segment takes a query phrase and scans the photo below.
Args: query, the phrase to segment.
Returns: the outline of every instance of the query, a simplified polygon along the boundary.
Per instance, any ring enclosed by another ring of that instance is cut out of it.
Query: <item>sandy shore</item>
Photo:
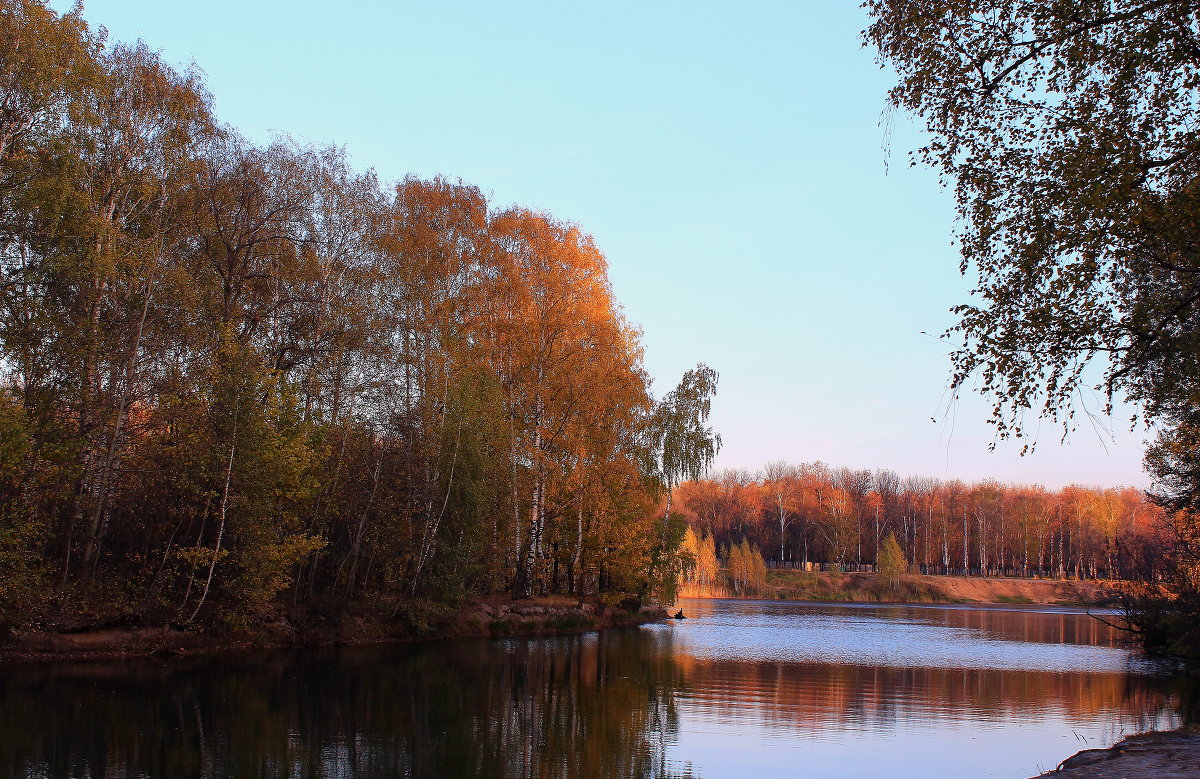
[[[1192,779],[1200,776],[1200,727],[1190,727],[1175,731],[1154,732],[1132,736],[1107,749],[1098,749],[1082,751],[1064,761],[1056,770],[1040,775],[1064,779]]]

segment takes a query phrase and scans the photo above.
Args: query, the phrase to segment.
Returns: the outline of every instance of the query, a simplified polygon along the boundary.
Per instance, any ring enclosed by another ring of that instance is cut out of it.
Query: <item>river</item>
[[[773,601],[684,600],[686,620],[574,637],[452,640],[417,644],[235,653],[183,660],[68,663],[0,668],[0,776],[13,778],[336,777],[743,777],[1029,777],[1083,748],[1107,746],[1125,734],[1180,725],[1192,699],[1168,670],[1127,647],[1118,632],[1076,608],[813,604]]]

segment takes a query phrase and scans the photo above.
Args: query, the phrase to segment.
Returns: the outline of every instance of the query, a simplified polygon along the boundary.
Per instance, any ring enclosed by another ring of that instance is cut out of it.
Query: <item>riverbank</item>
[[[667,613],[660,608],[627,609],[590,601],[557,596],[516,600],[497,596],[467,601],[452,607],[424,602],[407,603],[394,614],[348,614],[333,618],[281,614],[248,630],[215,631],[167,626],[91,629],[63,632],[33,630],[17,632],[0,649],[0,664],[80,660],[183,656],[247,649],[385,643],[452,638],[575,634],[614,627],[632,626],[667,618]]]
[[[822,602],[917,602],[1067,605],[1099,605],[1112,603],[1111,583],[1094,581],[944,576],[910,574],[902,576],[895,586],[876,573],[810,572],[791,570],[769,570],[764,588],[749,597]],[[683,586],[679,594],[684,597],[740,597],[725,587],[700,588]]]
[[[1084,750],[1067,759],[1056,770],[1040,775],[1064,779],[1182,779],[1200,776],[1200,727],[1193,726],[1174,731],[1154,732],[1132,736],[1107,749]]]

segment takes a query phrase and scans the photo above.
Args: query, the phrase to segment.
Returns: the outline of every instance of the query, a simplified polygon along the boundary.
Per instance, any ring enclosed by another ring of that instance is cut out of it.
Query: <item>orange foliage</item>
[[[1134,488],[1100,488],[1072,485],[1054,492],[1038,485],[1003,484],[992,480],[971,484],[913,477],[902,479],[887,471],[871,472],[829,467],[819,462],[794,466],[775,462],[756,475],[725,471],[705,480],[680,484],[674,497],[692,528],[716,536],[718,545],[736,544],[744,537],[762,549],[775,564],[818,563],[871,570],[886,534],[893,532],[914,568],[931,573],[1098,578],[1152,578],[1160,574],[1156,566],[1162,538],[1162,512]]]

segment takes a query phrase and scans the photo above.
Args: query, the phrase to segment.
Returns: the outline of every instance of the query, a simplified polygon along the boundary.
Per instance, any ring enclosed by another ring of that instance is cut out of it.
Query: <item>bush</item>
[[[900,581],[900,576],[907,570],[908,562],[900,546],[893,533],[889,533],[880,549],[877,562],[880,576],[887,586],[894,590],[898,588]]]

